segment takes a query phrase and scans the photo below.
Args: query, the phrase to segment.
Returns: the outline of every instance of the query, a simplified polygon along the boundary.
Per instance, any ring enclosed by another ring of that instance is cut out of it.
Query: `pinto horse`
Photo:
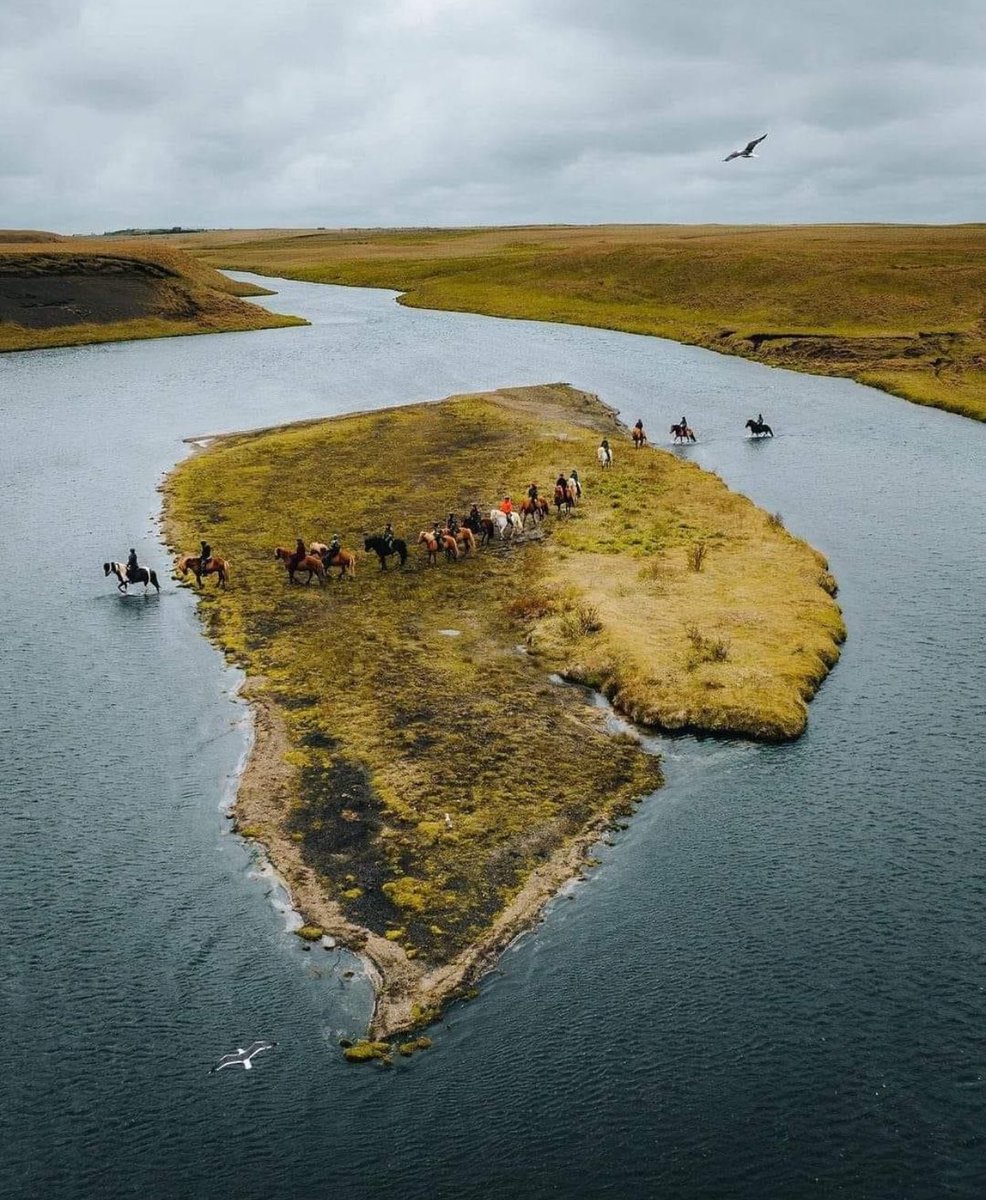
[[[403,539],[395,538],[388,544],[381,535],[368,535],[364,536],[364,548],[366,552],[375,551],[380,561],[381,569],[386,570],[387,566],[386,559],[390,556],[395,554],[399,556],[401,567],[406,563],[408,553],[407,544]]]
[[[324,586],[326,579],[325,565],[318,555],[309,554],[299,557],[295,551],[284,547],[277,547],[274,552],[275,557],[283,562],[287,570],[290,584],[295,582],[295,573],[299,571],[306,571],[308,575],[306,586],[310,583],[313,575],[319,579],[320,585]]]
[[[126,565],[119,562],[104,562],[103,566],[104,572],[104,577],[108,577],[111,573],[118,579],[118,591],[127,595],[128,583],[140,583],[144,584],[145,594],[148,585],[153,586],[159,594],[160,590],[159,582],[155,572],[148,568],[138,567],[133,579],[128,579]]]
[[[772,438],[774,436],[771,428],[766,422],[750,418],[745,424],[745,428],[749,429],[752,437],[763,437],[768,436]]]
[[[635,450],[641,448],[646,442],[646,435],[642,426],[637,424],[632,431],[632,439]]]
[[[203,562],[200,556],[183,555],[176,562],[175,571],[183,577],[190,571],[195,574],[197,584],[201,587],[203,577],[213,573],[217,573],[217,585],[225,589],[230,577],[230,562],[217,556],[212,556]]]
[[[682,443],[688,441],[695,442],[696,438],[693,431],[687,424],[680,423],[671,425],[670,431],[673,436],[673,442],[678,443]]]

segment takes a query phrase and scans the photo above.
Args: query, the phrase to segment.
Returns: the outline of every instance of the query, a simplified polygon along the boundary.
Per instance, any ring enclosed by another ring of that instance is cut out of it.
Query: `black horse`
[[[750,430],[751,436],[756,437],[768,436],[772,438],[774,436],[771,428],[765,421],[752,419],[747,420],[745,427]]]
[[[364,535],[364,547],[366,551],[374,551],[380,559],[381,569],[387,569],[386,558],[395,554],[399,555],[401,567],[405,564],[408,554],[406,542],[402,539],[394,538],[389,545],[381,535]]]

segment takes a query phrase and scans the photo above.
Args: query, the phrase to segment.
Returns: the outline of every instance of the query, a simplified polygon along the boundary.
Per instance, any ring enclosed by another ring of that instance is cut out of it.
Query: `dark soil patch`
[[[197,311],[189,299],[189,312],[163,311],[161,282],[141,272],[107,275],[72,274],[23,277],[0,273],[0,320],[35,329],[46,329],[69,325],[91,323],[101,324],[157,316],[186,319]]]

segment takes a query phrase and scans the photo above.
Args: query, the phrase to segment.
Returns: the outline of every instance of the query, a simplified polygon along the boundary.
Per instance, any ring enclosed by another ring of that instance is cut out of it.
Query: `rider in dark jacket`
[[[539,491],[538,486],[536,481],[533,480],[527,491],[528,497],[535,505],[538,499]]]
[[[460,530],[460,523],[458,517],[453,511],[448,514],[447,525],[447,529],[451,536],[456,537]]]
[[[135,582],[139,566],[136,552],[134,548],[130,548],[126,566],[126,574],[129,582]]]
[[[388,553],[393,551],[395,537],[391,522],[387,522],[382,537],[386,549]]]
[[[326,556],[326,564],[331,563],[336,556],[341,552],[341,539],[339,534],[334,534],[327,551]]]

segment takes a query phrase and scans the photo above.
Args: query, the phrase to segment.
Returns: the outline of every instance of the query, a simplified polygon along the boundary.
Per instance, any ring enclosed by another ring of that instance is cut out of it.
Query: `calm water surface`
[[[0,1195],[20,1197],[930,1197],[986,1195],[984,942],[986,797],[983,606],[986,589],[986,426],[910,405],[844,381],[809,378],[652,339],[593,330],[401,309],[389,293],[284,283],[270,306],[310,317],[310,328],[0,356],[0,753],[2,757]],[[300,948],[277,887],[223,819],[248,736],[233,674],[201,636],[191,597],[167,581],[162,596],[118,598],[100,565],[131,547],[167,576],[155,526],[160,476],[185,452],[182,437],[481,389],[559,380],[592,390],[656,434],[684,412],[702,439],[685,453],[758,501],[830,556],[851,636],[840,664],[813,704],[809,734],[790,747],[665,740],[668,786],[648,801],[590,879],[558,900],[545,923],[510,949],[475,1003],[454,1009],[436,1030],[434,1050],[388,1072],[347,1067],[334,1043],[367,1021],[371,993],[345,954]],[[280,1042],[251,1072],[206,1073],[221,1054],[261,1035]],[[743,421],[760,410],[779,433],[772,443],[743,439]]]

